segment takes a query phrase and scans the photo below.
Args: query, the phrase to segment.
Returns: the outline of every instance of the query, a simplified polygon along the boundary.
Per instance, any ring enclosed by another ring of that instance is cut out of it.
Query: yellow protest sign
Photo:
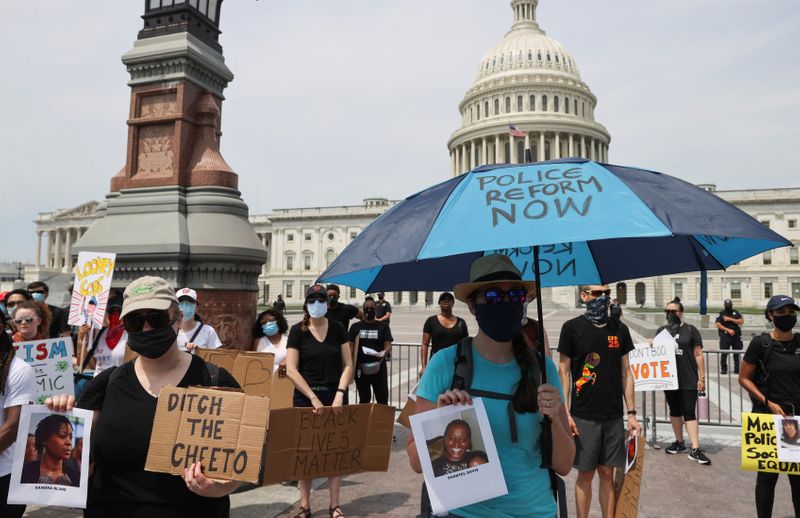
[[[800,463],[782,462],[778,460],[777,438],[775,432],[773,414],[742,413],[742,457],[741,470],[775,473],[800,474]]]

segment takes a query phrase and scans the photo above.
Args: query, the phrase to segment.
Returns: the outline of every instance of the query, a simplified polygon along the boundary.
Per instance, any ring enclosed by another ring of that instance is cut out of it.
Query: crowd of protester
[[[524,280],[511,261],[497,254],[475,260],[468,281],[439,296],[439,311],[425,320],[422,331],[416,413],[483,397],[509,494],[451,511],[450,516],[554,516],[557,511],[554,488],[558,478],[576,469],[575,499],[578,518],[589,516],[595,473],[599,479],[598,501],[603,517],[614,516],[614,469],[625,466],[625,436],[641,433],[628,361],[633,342],[617,302],[606,285],[580,286],[585,313],[563,323],[557,346],[558,361],[551,360],[549,341],[526,311],[536,292],[536,284]],[[26,507],[6,504],[12,462],[11,451],[17,432],[21,406],[37,399],[33,369],[14,355],[14,343],[66,336],[75,337],[76,397],[61,395],[47,401],[51,409],[59,413],[77,407],[94,411],[91,460],[86,516],[149,517],[230,516],[229,494],[241,486],[238,482],[219,482],[205,477],[201,463],[192,464],[181,477],[143,470],[159,394],[163,385],[239,387],[229,372],[205,362],[196,349],[224,347],[215,329],[200,317],[200,298],[194,288],[173,289],[163,278],[143,277],[110,294],[102,325],[68,326],[68,309],[47,304],[49,287],[40,281],[0,296],[0,516],[21,517]],[[252,341],[243,348],[275,355],[274,372],[291,380],[295,387],[293,406],[338,412],[348,403],[348,389],[354,381],[360,403],[389,402],[388,367],[392,349],[391,306],[382,293],[366,297],[360,307],[340,302],[339,286],[315,284],[307,289],[300,322],[289,326],[281,296],[252,321]],[[799,307],[791,297],[779,295],[769,299],[764,313],[773,330],[752,339],[741,361],[733,354],[740,385],[752,396],[754,413],[793,415],[800,401],[800,335],[794,333]],[[702,466],[712,464],[700,446],[696,401],[706,387],[701,332],[685,320],[683,304],[677,298],[666,305],[664,323],[655,333],[667,332],[675,338],[679,389],[665,392],[675,439],[665,450],[668,454],[684,453]],[[30,436],[23,477],[74,485],[81,454],[45,461],[61,470],[43,472],[43,462],[56,454],[44,447],[53,433],[80,448],[68,420],[51,419]],[[722,349],[741,349],[742,316],[728,299],[716,322]],[[758,473],[754,484],[757,516],[771,517],[778,474]],[[340,497],[342,476],[328,479],[330,518],[344,518]],[[311,481],[300,480],[298,518],[311,516]],[[471,337],[465,319],[452,312],[458,299],[477,320],[477,331]],[[411,470],[422,472],[417,445],[411,435],[406,447]],[[795,512],[800,517],[800,477],[789,475]],[[543,463],[542,422],[552,440],[551,463]],[[465,360],[471,370],[468,384],[458,380],[457,365]],[[438,462],[485,462],[485,453],[470,455]],[[453,435],[469,436],[469,427],[458,424],[448,428]],[[432,515],[423,486],[420,514]],[[138,355],[126,363],[126,348]],[[727,372],[727,360],[723,356],[720,369]]]

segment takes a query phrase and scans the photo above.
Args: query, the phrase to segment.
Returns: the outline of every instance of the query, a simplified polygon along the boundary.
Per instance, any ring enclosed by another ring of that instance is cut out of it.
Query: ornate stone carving
[[[177,114],[177,98],[176,93],[165,93],[167,94],[143,96],[140,99],[140,107],[138,116],[143,118],[146,117],[160,117]]]
[[[155,125],[142,126],[139,130],[137,148],[138,149],[136,174],[144,177],[153,176],[171,176],[173,172],[173,160],[174,156],[173,145],[173,124],[159,124]]]

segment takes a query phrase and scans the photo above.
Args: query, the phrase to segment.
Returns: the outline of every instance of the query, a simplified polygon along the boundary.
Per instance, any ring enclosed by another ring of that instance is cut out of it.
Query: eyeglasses
[[[476,294],[476,298],[483,296],[487,304],[498,304],[502,302],[507,298],[509,302],[520,304],[523,304],[527,299],[528,293],[526,289],[522,288],[511,289],[506,291],[496,288],[491,288],[487,290]]]
[[[611,293],[611,289],[607,289],[605,290],[584,290],[584,293],[590,294],[594,297],[606,296],[610,296]]]
[[[25,318],[20,318],[14,319],[14,323],[18,325],[20,325],[24,323],[26,324],[30,324],[34,321],[34,317],[23,317]]]
[[[123,317],[123,326],[126,331],[131,332],[138,332],[143,330],[146,321],[152,328],[157,328],[166,326],[171,324],[175,321],[170,319],[168,310],[152,310],[147,313],[143,314],[136,312],[129,313]]]
[[[679,310],[674,310],[676,309],[669,310],[671,309],[666,309],[664,310],[665,314],[671,314],[675,315],[681,311]]]

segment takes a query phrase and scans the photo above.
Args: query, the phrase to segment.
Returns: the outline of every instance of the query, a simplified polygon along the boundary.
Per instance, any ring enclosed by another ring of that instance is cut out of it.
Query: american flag
[[[509,134],[514,137],[525,137],[526,133],[523,131],[519,129],[514,125],[513,124],[509,124]]]

